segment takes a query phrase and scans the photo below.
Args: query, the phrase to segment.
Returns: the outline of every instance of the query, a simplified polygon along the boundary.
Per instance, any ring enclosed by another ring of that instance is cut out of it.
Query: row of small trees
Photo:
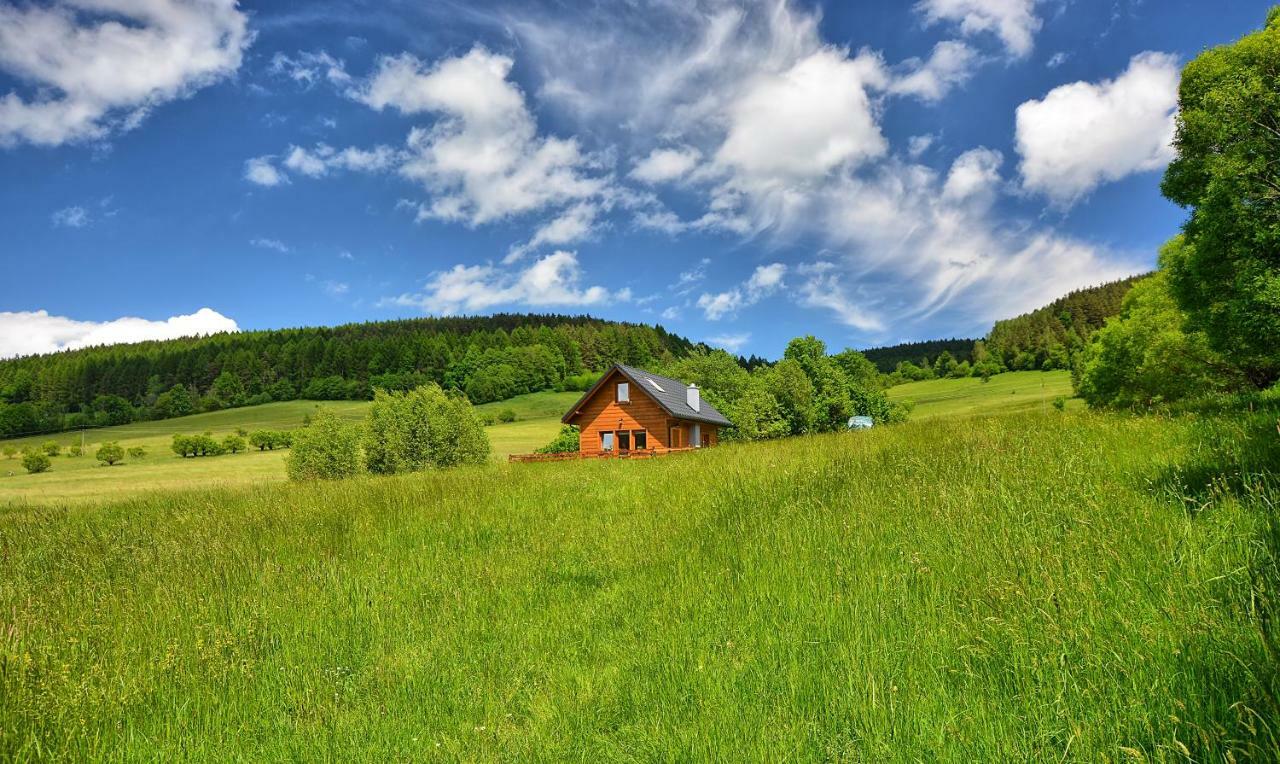
[[[61,451],[49,448],[47,443],[40,448],[28,448],[22,452],[22,464],[28,473],[35,474],[46,472],[52,468],[53,458]],[[115,441],[101,444],[95,454],[95,458],[105,466],[111,466],[124,461],[126,450]],[[145,448],[139,446],[127,449],[127,453],[132,458],[141,458],[145,456]],[[68,456],[80,456],[82,449],[77,444],[69,449]],[[6,455],[12,457],[7,448]]]
[[[489,459],[490,445],[481,421],[465,396],[454,392],[446,392],[437,385],[428,384],[406,392],[378,391],[364,421],[360,424],[343,419],[328,409],[318,411],[307,426],[295,432],[291,451],[286,460],[287,473],[292,480],[340,479],[354,476],[365,471],[385,475],[470,464],[483,464]]]

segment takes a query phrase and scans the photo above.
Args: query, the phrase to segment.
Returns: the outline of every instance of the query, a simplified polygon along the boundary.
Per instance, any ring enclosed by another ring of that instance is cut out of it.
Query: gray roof
[[[641,369],[620,364],[616,364],[611,370],[616,369],[636,387],[652,398],[669,414],[675,418],[709,423],[724,426],[732,426],[731,422],[704,398],[700,396],[700,410],[696,411],[689,407],[687,400],[687,383],[676,379],[651,373]],[[583,403],[595,393],[601,382],[610,375],[608,371],[565,416],[566,420],[575,414]]]

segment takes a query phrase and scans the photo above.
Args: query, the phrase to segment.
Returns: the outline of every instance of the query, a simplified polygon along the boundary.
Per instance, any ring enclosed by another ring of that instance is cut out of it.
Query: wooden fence
[[[692,447],[671,449],[657,449],[622,451],[587,454],[576,452],[544,454],[509,454],[509,462],[516,463],[571,461],[590,459],[645,459],[677,453],[685,453],[697,450]]]

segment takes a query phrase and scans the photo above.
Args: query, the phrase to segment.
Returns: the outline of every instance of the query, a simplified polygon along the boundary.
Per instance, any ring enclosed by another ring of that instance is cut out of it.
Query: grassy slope
[[[334,409],[350,419],[362,419],[368,407],[368,402],[329,402],[291,401],[87,431],[85,435],[86,453],[81,458],[55,457],[51,472],[28,476],[17,459],[0,459],[0,505],[20,501],[39,501],[45,503],[77,503],[119,498],[149,491],[162,491],[201,486],[234,486],[284,481],[283,452],[258,452],[199,459],[179,459],[168,449],[173,434],[212,431],[218,437],[240,429],[291,429],[301,426],[304,416],[320,404]],[[517,422],[486,427],[496,461],[511,453],[526,453],[551,441],[559,427],[558,418],[581,394],[546,392],[522,396],[502,403],[479,406],[481,410],[513,409],[519,417]],[[92,456],[98,444],[117,439],[123,447],[142,446],[149,450],[146,457],[109,468],[101,467]],[[81,442],[79,433],[67,433],[0,442],[4,445],[27,446],[54,440],[65,446]]]
[[[1266,656],[1247,612],[1259,514],[1224,495],[1188,514],[1180,500],[1249,437],[1231,423],[1035,411],[996,418],[939,419],[872,431],[730,446],[657,461],[514,465],[327,484],[178,494],[90,509],[0,511],[0,757],[235,760],[574,760],[867,761],[1120,760],[1131,750],[1155,758],[1224,759],[1223,748],[1272,759],[1276,711],[1264,698]]]
[[[889,389],[888,396],[895,400],[909,400],[914,402],[913,418],[996,413],[1006,413],[1035,409],[1049,410],[1053,399],[1061,396],[1070,398],[1073,394],[1069,371],[1044,372],[1030,371],[1007,373],[995,376],[985,383],[976,378],[931,380],[904,384]],[[1069,402],[1072,407],[1081,407],[1083,402],[1077,400]]]

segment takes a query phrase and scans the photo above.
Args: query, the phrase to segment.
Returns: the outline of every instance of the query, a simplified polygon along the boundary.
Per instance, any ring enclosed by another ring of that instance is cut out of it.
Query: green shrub
[[[504,408],[497,413],[497,422],[510,423],[516,421],[517,415],[513,409],[509,408]]]
[[[488,458],[490,446],[482,424],[470,403],[463,396],[445,393],[439,386],[432,384],[407,392],[377,391],[365,423],[364,446],[370,471],[381,474],[392,474],[437,467],[485,463]]]
[[[145,447],[139,446],[135,446],[127,449],[128,456],[133,459],[140,459],[146,457],[146,451]]]
[[[193,436],[178,434],[173,434],[171,448],[175,454],[181,457],[192,457],[196,455],[195,440]]]
[[[18,450],[15,446],[9,445],[4,447],[3,452],[7,460],[8,459],[13,459],[18,454]]]
[[[1052,404],[1055,409],[1059,411],[1064,411],[1066,406],[1067,400],[1066,396],[1059,396],[1053,399]]]
[[[358,425],[344,420],[327,409],[319,409],[311,419],[311,424],[296,433],[293,438],[293,447],[286,460],[286,470],[290,479],[296,481],[324,479],[329,480],[351,477],[361,472],[363,466],[360,450],[361,430]]]
[[[478,412],[479,419],[482,425],[487,427],[496,424],[497,420],[496,416],[491,411]]]
[[[111,466],[123,460],[125,455],[124,449],[116,442],[108,442],[101,445],[96,453],[96,459],[107,466]]]
[[[244,438],[238,435],[233,434],[225,437],[222,442],[222,448],[227,452],[234,454],[238,453],[246,449],[246,443]]]
[[[277,448],[288,448],[293,436],[287,431],[258,430],[250,434],[248,440],[248,444],[261,450],[273,450]]]
[[[580,432],[577,426],[563,424],[558,434],[551,442],[535,451],[535,453],[545,454],[574,453],[580,451]]]
[[[70,457],[79,457],[83,455],[83,450],[81,445],[77,444],[74,444],[68,447],[67,455]]]
[[[51,468],[52,461],[47,453],[42,450],[32,450],[24,453],[22,460],[23,465],[27,472],[32,474],[41,473],[47,471]]]
[[[61,446],[55,441],[50,440],[42,444],[41,448],[44,453],[51,457],[57,457],[61,452]]]

